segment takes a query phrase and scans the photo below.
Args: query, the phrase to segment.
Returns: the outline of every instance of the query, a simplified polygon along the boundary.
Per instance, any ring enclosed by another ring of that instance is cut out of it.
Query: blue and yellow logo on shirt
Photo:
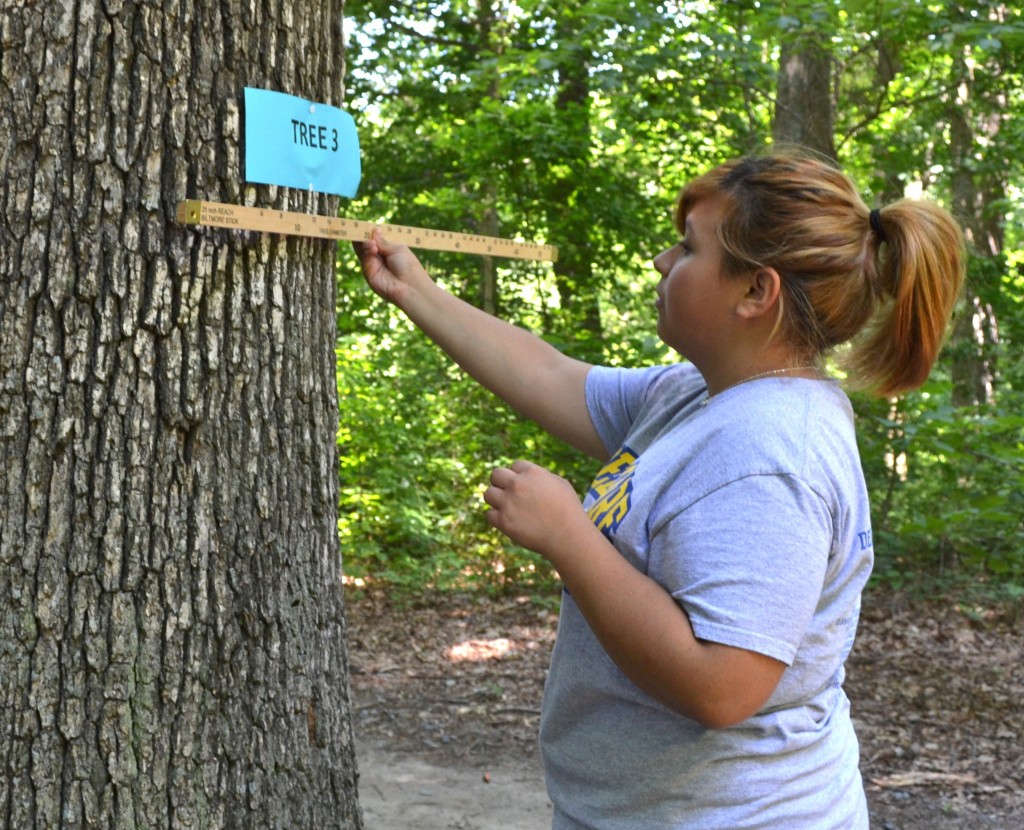
[[[593,481],[588,494],[594,499],[588,510],[588,515],[598,528],[608,537],[616,531],[629,512],[632,492],[632,480],[637,460],[636,454],[627,446],[623,446],[609,462],[602,468]]]

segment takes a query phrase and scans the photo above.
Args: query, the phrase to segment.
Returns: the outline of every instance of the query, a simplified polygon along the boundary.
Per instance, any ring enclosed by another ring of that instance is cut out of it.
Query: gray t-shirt
[[[640,370],[592,369],[587,381],[587,402],[597,431],[613,456],[597,476],[583,506],[624,557],[667,589],[687,612],[696,637],[769,655],[789,666],[762,711],[735,727],[712,731],[654,701],[625,677],[600,646],[569,593],[564,594],[558,634],[545,694],[540,736],[556,830],[775,828],[825,830],[868,827],[858,748],[841,683],[858,620],[861,590],[873,565],[869,508],[848,399],[835,382],[779,377],[735,385],[706,402],[706,383],[691,364]]]

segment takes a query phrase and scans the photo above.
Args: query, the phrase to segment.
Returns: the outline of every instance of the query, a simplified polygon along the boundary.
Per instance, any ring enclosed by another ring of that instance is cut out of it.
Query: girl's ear
[[[737,309],[739,316],[750,319],[777,314],[774,310],[780,298],[781,288],[781,277],[774,268],[764,267],[751,273],[747,285],[747,290],[741,299]]]

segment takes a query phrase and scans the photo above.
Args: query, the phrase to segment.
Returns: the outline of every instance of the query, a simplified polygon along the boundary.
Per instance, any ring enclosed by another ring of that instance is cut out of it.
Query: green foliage
[[[989,600],[1002,599],[1018,604],[1024,584],[1024,376],[1019,358],[1024,342],[1024,281],[1017,269],[1009,266],[1005,257],[972,257],[968,272],[983,302],[998,310],[1000,339],[988,356],[999,368],[994,405],[954,408],[947,366],[962,346],[951,346],[929,384],[895,403],[859,401],[861,454],[873,499],[878,560],[874,579],[904,588],[919,584],[926,590],[935,590],[946,584],[973,582],[969,591]]]
[[[464,375],[403,318],[374,297],[356,274],[355,261],[343,261],[339,269],[339,335],[336,353],[340,417],[338,437],[340,489],[339,527],[347,577],[382,582],[410,591],[473,585],[491,590],[551,592],[554,573],[537,554],[500,542],[499,535],[487,526],[482,496],[492,469],[524,456],[586,485],[582,459],[517,416]]]
[[[365,183],[350,214],[384,221],[485,232],[556,243],[564,253],[558,266],[437,254],[423,255],[428,269],[453,292],[479,304],[489,267],[497,280],[497,312],[577,356],[625,366],[669,359],[654,332],[652,255],[675,239],[669,215],[674,194],[685,179],[727,157],[762,146],[770,132],[777,57],[782,39],[827,31],[835,65],[836,148],[869,199],[891,200],[911,190],[977,210],[974,227],[1003,216],[1003,255],[972,259],[971,286],[998,318],[999,342],[987,345],[984,357],[996,367],[993,403],[976,409],[952,407],[952,356],[965,342],[944,354],[929,386],[896,402],[856,399],[862,456],[876,519],[877,581],[924,591],[965,580],[1010,600],[1024,590],[1024,472],[1021,468],[1024,401],[1024,260],[1019,182],[1024,137],[1021,12],[993,2],[954,7],[935,3],[801,0],[724,3],[589,0],[569,6],[538,0],[396,4],[382,0],[353,0],[346,10],[356,30],[349,47],[349,106],[360,115]],[[561,472],[583,491],[595,467],[524,422],[469,381],[363,284],[352,256],[343,249],[338,268],[340,520],[347,574],[410,589],[473,584],[492,590],[550,590],[555,575],[533,554],[506,546],[486,524],[481,496],[492,467],[523,456]],[[983,137],[958,154],[950,137],[959,128]]]
[[[1020,415],[1020,397],[1003,412],[981,413],[972,409],[957,410],[949,404],[950,384],[934,380],[920,390],[895,402],[858,400],[861,451],[873,503],[877,558],[875,578],[898,587],[907,587],[923,575],[955,579],[964,572],[992,583],[995,593],[1010,593],[1024,581],[1024,415]]]

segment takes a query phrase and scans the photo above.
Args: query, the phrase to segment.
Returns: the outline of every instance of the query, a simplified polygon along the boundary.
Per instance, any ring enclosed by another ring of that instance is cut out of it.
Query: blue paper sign
[[[361,176],[361,167],[358,138],[353,117],[339,108],[272,91],[244,88],[245,130],[244,179],[249,182],[278,185],[339,195],[351,198],[356,195]]]

